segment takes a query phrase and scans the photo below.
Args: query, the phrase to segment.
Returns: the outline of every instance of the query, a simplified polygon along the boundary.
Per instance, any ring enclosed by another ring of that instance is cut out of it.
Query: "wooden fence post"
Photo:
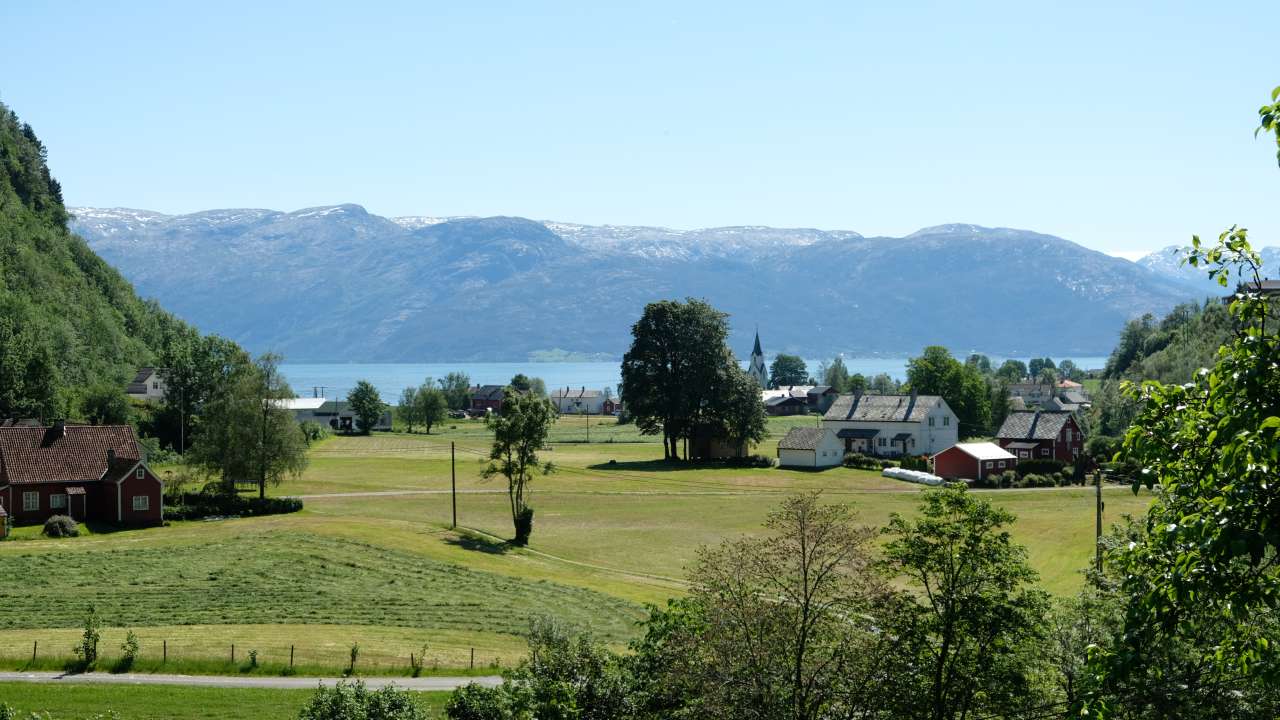
[[[33,648],[32,659],[31,661],[33,665],[36,662],[38,645],[38,640],[33,641]]]
[[[163,647],[162,664],[167,664],[167,638],[161,642],[163,642]]]
[[[235,662],[235,645],[233,642],[231,645],[231,663],[234,664]]]
[[[470,666],[473,670],[475,666],[475,660],[474,658],[475,654],[475,650],[473,646],[470,650]]]
[[[289,666],[292,668],[294,664],[294,653],[295,647],[291,643],[290,651],[290,655]]]

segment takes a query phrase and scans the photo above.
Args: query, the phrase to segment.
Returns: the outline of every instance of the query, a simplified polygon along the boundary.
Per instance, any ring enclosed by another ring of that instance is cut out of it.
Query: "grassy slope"
[[[819,473],[776,469],[691,468],[655,460],[661,449],[653,442],[562,442],[585,432],[582,418],[568,418],[558,425],[547,457],[561,469],[534,482],[535,529],[531,548],[515,551],[487,538],[510,536],[510,518],[504,486],[479,478],[487,436],[479,423],[457,423],[440,434],[333,438],[316,447],[306,476],[274,490],[279,494],[309,494],[303,513],[265,518],[191,523],[60,541],[37,540],[32,527],[17,533],[30,540],[0,544],[1,561],[28,580],[0,589],[0,655],[15,663],[30,652],[31,639],[66,647],[80,613],[91,600],[99,603],[111,625],[137,625],[147,656],[163,637],[179,643],[184,657],[227,657],[230,643],[261,650],[266,660],[277,661],[290,643],[299,646],[299,662],[340,668],[350,643],[360,641],[367,671],[396,672],[425,641],[433,663],[452,668],[469,664],[469,647],[478,647],[481,662],[513,662],[522,649],[517,634],[530,614],[550,611],[619,643],[644,602],[659,602],[681,591],[683,574],[701,545],[757,530],[768,512],[790,491],[821,488],[832,501],[853,502],[865,523],[881,526],[892,512],[911,513],[920,489],[870,473],[839,468]],[[987,492],[1020,518],[1011,531],[1026,546],[1049,591],[1065,595],[1080,586],[1078,571],[1092,558],[1093,494],[1088,488]],[[1150,496],[1134,497],[1125,489],[1107,489],[1108,519],[1143,511]],[[450,531],[449,441],[457,442],[458,521],[478,533]],[[810,418],[784,418],[771,421],[773,438]],[[602,425],[591,429],[593,441],[613,431],[621,438],[634,429]],[[109,654],[120,640],[104,639]]]
[[[45,685],[22,683],[0,683],[0,703],[7,703],[22,712],[49,712],[55,720],[88,717],[111,710],[130,720],[239,720],[244,717],[259,720],[282,720],[294,718],[312,694],[312,690],[287,690],[165,687],[161,686],[103,686]],[[440,717],[449,693],[414,693],[422,705],[436,717]]]

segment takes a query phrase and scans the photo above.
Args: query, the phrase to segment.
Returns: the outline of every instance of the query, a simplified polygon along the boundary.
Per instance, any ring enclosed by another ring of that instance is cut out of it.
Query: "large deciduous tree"
[[[282,401],[294,395],[278,369],[279,356],[266,353],[251,364],[237,366],[226,382],[205,405],[199,434],[190,459],[192,463],[220,476],[225,490],[233,492],[236,481],[252,479],[258,486],[260,497],[264,497],[267,484],[277,485],[288,475],[300,475],[307,465],[306,444],[300,427]]]
[[[679,439],[691,437],[695,430],[723,426],[724,398],[718,397],[719,389],[725,387],[730,368],[738,366],[726,344],[727,334],[726,315],[700,300],[690,299],[684,302],[664,301],[650,303],[632,329],[633,341],[622,362],[622,399],[643,434],[663,434],[665,459],[679,458]]]
[[[486,478],[501,476],[507,480],[510,507],[515,533],[514,544],[526,545],[532,529],[533,510],[528,503],[529,487],[535,475],[552,472],[551,463],[540,464],[538,452],[543,447],[556,414],[550,402],[529,393],[520,393],[509,387],[504,393],[502,412],[488,415],[486,422],[495,435],[489,456],[490,461],[481,474]]]
[[[770,366],[770,386],[776,388],[807,384],[809,379],[807,364],[800,356],[779,353]]]
[[[921,394],[929,394],[942,396],[955,413],[959,421],[959,433],[962,438],[975,436],[987,431],[991,422],[991,393],[986,380],[976,367],[964,364],[954,358],[946,348],[939,346],[928,346],[922,355],[909,360],[907,369],[908,381],[912,390]]]
[[[449,409],[458,410],[466,409],[470,403],[470,390],[471,382],[468,374],[461,372],[451,372],[437,382],[445,395]]]
[[[446,419],[448,411],[448,405],[445,393],[440,389],[433,386],[430,382],[426,382],[418,389],[415,397],[416,411],[419,422],[426,427],[426,431],[429,435],[433,427]]]
[[[364,380],[360,380],[352,390],[348,392],[347,400],[355,417],[357,428],[364,434],[369,434],[377,424],[384,411],[385,407],[377,390],[372,384]]]

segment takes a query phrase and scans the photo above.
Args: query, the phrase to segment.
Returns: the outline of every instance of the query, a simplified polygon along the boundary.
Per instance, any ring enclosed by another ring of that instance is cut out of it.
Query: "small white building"
[[[823,426],[833,431],[843,444],[843,451],[876,456],[932,455],[955,444],[958,440],[958,418],[942,397],[929,395],[894,395],[849,394],[839,396],[824,415]]]
[[[164,400],[166,387],[160,368],[144,367],[139,369],[132,382],[127,385],[126,394],[129,398],[138,400],[158,402]]]
[[[601,390],[588,389],[584,387],[578,388],[565,388],[554,389],[549,395],[550,400],[560,414],[576,414],[605,415],[614,413],[616,403]]]
[[[822,468],[840,465],[843,458],[843,449],[841,441],[831,429],[823,427],[817,428],[792,428],[784,438],[779,441],[778,448],[779,465],[783,467],[797,467]]]

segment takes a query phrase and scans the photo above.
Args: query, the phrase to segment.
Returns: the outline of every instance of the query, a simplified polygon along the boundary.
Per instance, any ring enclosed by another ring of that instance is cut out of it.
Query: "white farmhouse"
[[[597,390],[582,388],[566,388],[554,389],[549,395],[550,400],[560,414],[584,414],[595,415],[612,414],[615,409],[615,403],[601,390]]]
[[[838,396],[824,416],[823,426],[831,430],[842,442],[844,451],[880,456],[933,455],[955,444],[958,440],[958,419],[942,397],[930,395],[912,395],[849,394]]]
[[[831,467],[841,464],[844,453],[842,443],[830,428],[803,428],[797,427],[791,429],[785,437],[779,441],[778,448],[779,465],[783,467],[797,467],[820,468]]]
[[[127,385],[126,395],[132,399],[158,402],[164,399],[166,386],[160,368],[144,367],[139,369],[132,382]]]

